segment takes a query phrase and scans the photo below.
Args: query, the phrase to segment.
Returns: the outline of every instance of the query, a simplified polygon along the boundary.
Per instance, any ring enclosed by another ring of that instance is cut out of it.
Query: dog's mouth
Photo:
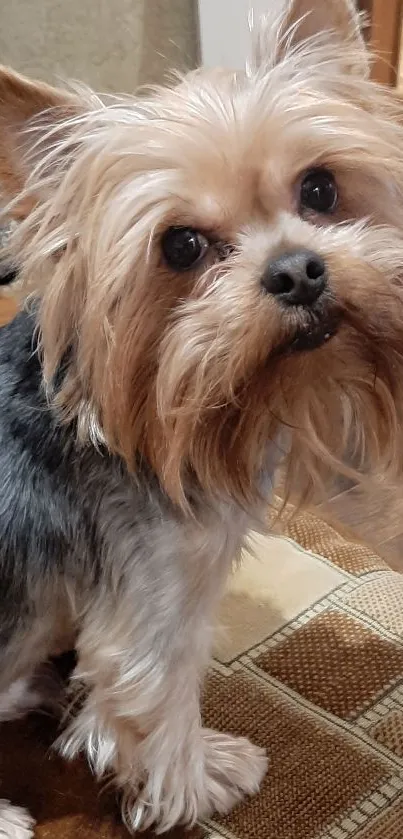
[[[330,340],[337,332],[341,322],[341,310],[333,303],[328,300],[318,300],[314,307],[297,307],[292,316],[293,322],[293,329],[287,340],[283,342],[280,349],[281,353],[289,353],[311,351],[319,348]]]

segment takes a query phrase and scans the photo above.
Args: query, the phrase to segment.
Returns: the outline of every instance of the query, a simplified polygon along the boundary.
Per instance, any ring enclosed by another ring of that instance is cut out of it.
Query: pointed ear
[[[257,60],[259,64],[275,63],[288,51],[299,44],[322,33],[328,33],[333,44],[340,46],[340,62],[348,72],[354,72],[365,76],[369,76],[369,56],[361,30],[363,17],[357,10],[354,0],[269,0],[270,6],[261,31],[258,36],[257,53]]]
[[[50,126],[80,112],[78,100],[74,95],[41,82],[32,81],[6,67],[0,66],[0,193],[5,202],[17,198],[23,189],[28,175],[26,157],[29,150],[29,133],[24,131],[39,115],[44,125]],[[23,200],[15,208],[12,214],[16,217],[25,216],[34,202]],[[33,135],[32,144],[38,137]]]

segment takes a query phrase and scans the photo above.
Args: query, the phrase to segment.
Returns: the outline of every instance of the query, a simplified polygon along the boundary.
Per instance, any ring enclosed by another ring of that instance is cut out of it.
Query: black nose
[[[265,291],[280,298],[281,302],[290,305],[308,305],[314,303],[325,289],[327,280],[325,263],[319,255],[309,250],[301,249],[286,252],[270,262],[262,279],[262,285]]]

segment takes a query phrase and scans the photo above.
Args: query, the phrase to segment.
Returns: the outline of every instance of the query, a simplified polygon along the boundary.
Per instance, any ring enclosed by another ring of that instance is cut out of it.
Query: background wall
[[[198,0],[199,10],[201,55],[202,63],[209,67],[221,66],[233,69],[243,69],[246,61],[250,54],[251,39],[248,22],[248,18],[252,9],[256,19],[267,11],[269,0]]]
[[[100,92],[131,92],[139,84],[159,81],[168,70],[192,68],[198,60],[197,0],[0,0],[0,61],[29,74],[50,81],[69,78],[85,81]]]

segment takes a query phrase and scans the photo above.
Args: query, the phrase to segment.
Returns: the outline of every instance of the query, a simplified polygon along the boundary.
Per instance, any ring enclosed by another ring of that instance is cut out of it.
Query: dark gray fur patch
[[[105,451],[99,452],[92,446],[82,446],[77,443],[75,425],[62,426],[46,402],[42,387],[41,370],[35,337],[35,313],[21,312],[12,322],[0,329],[0,675],[6,649],[38,619],[42,619],[43,610],[50,607],[61,587],[69,583],[76,589],[95,590],[100,585],[108,585],[108,577],[113,573],[116,586],[116,571],[103,562],[106,533],[104,507],[115,504],[117,515],[124,509],[138,549],[132,552],[140,563],[147,552],[154,525],[174,515],[155,478],[144,469],[134,478],[129,476],[122,462]]]

